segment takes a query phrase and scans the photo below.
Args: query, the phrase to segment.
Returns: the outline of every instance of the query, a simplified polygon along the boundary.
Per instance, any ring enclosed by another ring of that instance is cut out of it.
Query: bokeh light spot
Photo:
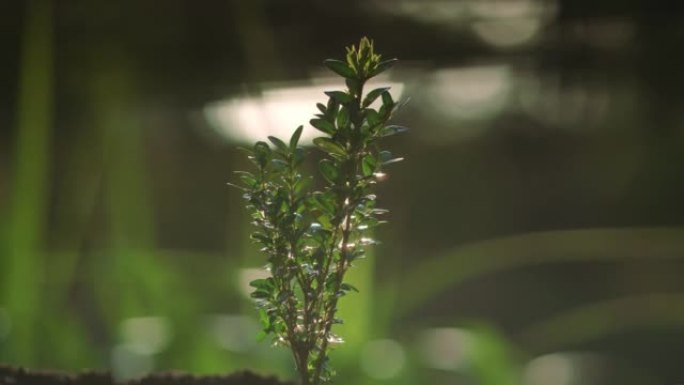
[[[423,360],[426,366],[436,369],[445,370],[460,370],[468,364],[468,358],[469,354],[472,349],[474,341],[473,335],[468,331],[456,328],[436,328],[423,331],[419,337],[419,345]]]
[[[259,330],[258,324],[252,319],[246,316],[236,315],[218,315],[212,317],[210,321],[210,331],[214,340],[224,349],[235,352],[243,352],[252,349],[256,344],[256,340],[255,336]]]
[[[123,321],[120,327],[121,336],[124,344],[130,351],[145,355],[149,355],[159,353],[167,347],[171,339],[172,330],[170,324],[167,319],[160,317],[137,317],[127,319]]]
[[[383,380],[393,378],[399,374],[405,364],[405,353],[403,348],[399,343],[394,340],[388,339],[380,339],[367,342],[361,352],[360,359],[360,363],[363,370],[370,377]]]

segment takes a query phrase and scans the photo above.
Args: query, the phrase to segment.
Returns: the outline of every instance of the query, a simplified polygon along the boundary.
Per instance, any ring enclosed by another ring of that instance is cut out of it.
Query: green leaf
[[[245,192],[249,190],[245,188],[245,187],[228,182],[226,184],[229,186],[237,188],[240,190],[245,191]],[[243,197],[245,196],[247,195],[243,195]]]
[[[324,193],[318,192],[313,194],[313,198],[310,202],[313,206],[328,214],[333,215],[335,214],[336,205],[335,204],[335,196],[331,193]]]
[[[408,130],[408,128],[402,126],[394,125],[390,125],[383,127],[379,132],[379,136],[382,137],[392,136],[393,135],[404,132]]]
[[[361,40],[359,46],[359,59],[360,63],[365,63],[368,59],[373,53],[373,44],[371,40],[364,36]]]
[[[252,287],[259,289],[264,289],[266,290],[271,289],[275,287],[272,278],[264,278],[260,279],[253,280],[248,284]]]
[[[253,151],[255,155],[264,154],[270,154],[270,148],[267,143],[262,141],[257,141],[254,146]]]
[[[341,145],[329,138],[325,137],[319,137],[314,139],[314,144],[327,153],[332,154],[343,156],[347,155],[346,151]]]
[[[377,165],[377,160],[373,155],[369,154],[365,156],[364,156],[362,160],[362,170],[363,176],[368,177],[372,176],[376,169]]]
[[[377,75],[389,69],[393,66],[398,62],[398,59],[394,58],[392,59],[386,60],[379,63],[376,67],[369,75],[369,77],[372,77]]]
[[[365,112],[366,119],[370,127],[374,127],[379,125],[382,124],[382,120],[378,112],[373,109],[366,109]]]
[[[353,78],[347,78],[345,82],[349,90],[349,93],[354,96],[360,93],[362,82],[357,79]]]
[[[391,87],[380,87],[382,88],[377,88],[369,92],[364,99],[362,105],[363,109],[369,106],[384,92],[388,91]]]
[[[289,146],[290,150],[293,151],[296,149],[303,130],[303,126],[301,124],[295,131],[291,137],[290,139]]]
[[[271,157],[271,152],[270,148],[267,143],[262,141],[258,141],[254,146],[254,156],[258,164],[261,168],[265,168],[269,161]]]
[[[311,126],[312,126],[320,131],[321,131],[328,134],[332,134],[335,132],[335,128],[333,124],[333,123],[323,119],[311,119],[310,122]]]
[[[354,100],[353,96],[345,92],[341,91],[326,91],[325,94],[337,102],[341,104],[345,104],[350,103]]]
[[[403,157],[400,157],[396,158],[390,159],[381,163],[383,166],[386,165],[399,162],[404,160],[404,158]]]
[[[276,137],[272,136],[268,136],[268,140],[275,145],[277,149],[285,153],[289,152],[288,151],[288,146],[280,139]]]
[[[258,289],[254,291],[250,294],[251,299],[252,298],[259,299],[267,299],[271,297],[270,293],[264,290]]]
[[[342,129],[346,128],[350,120],[350,116],[349,111],[346,107],[342,107],[339,112],[337,116],[337,128]]]
[[[277,299],[278,302],[285,302],[288,298],[292,296],[292,293],[289,291],[283,291],[278,294]]]
[[[256,337],[255,337],[257,342],[263,342],[264,339],[268,336],[268,332],[262,330],[257,333]],[[265,329],[265,327],[262,327],[262,329]]]
[[[272,326],[271,325],[270,318],[267,313],[265,309],[260,309],[259,312],[259,318],[264,334],[262,338],[266,336],[271,330]]]
[[[338,110],[340,106],[340,103],[330,96],[327,103],[325,116],[329,121],[333,121],[332,117],[336,115]]]
[[[305,157],[305,151],[301,148],[295,148],[294,151],[293,155],[294,163],[295,166],[298,166],[304,161]]]
[[[331,216],[327,214],[323,214],[319,216],[318,215],[317,219],[324,230],[332,230],[333,228]],[[321,242],[319,243],[323,244],[327,238],[327,237],[329,233],[322,231],[320,236]]]
[[[359,291],[357,288],[352,285],[348,283],[342,283],[340,286],[341,289],[347,291],[353,291],[358,293]]]
[[[257,184],[257,179],[250,175],[241,175],[240,178],[242,182],[246,185],[251,188],[254,188]]]
[[[383,106],[389,110],[391,111],[395,104],[390,93],[386,91],[382,93],[382,98]]]
[[[271,243],[271,239],[265,234],[259,232],[255,232],[251,234],[251,238],[260,242],[263,244],[267,244]]]
[[[346,78],[352,78],[356,76],[356,75],[353,69],[349,67],[347,63],[337,60],[333,59],[328,59],[323,62],[325,66],[337,74]]]
[[[353,44],[352,46],[347,48],[347,53],[346,57],[347,63],[351,68],[358,69],[359,66],[357,53],[356,48]]]
[[[327,109],[325,105],[321,103],[317,103],[316,106],[318,109],[322,114],[326,114]]]
[[[288,168],[288,163],[284,161],[281,159],[272,159],[271,163],[273,168],[273,171],[278,172],[280,172]]]
[[[319,164],[319,168],[323,177],[333,185],[339,176],[339,171],[332,161],[328,159],[323,159]]]
[[[255,155],[252,149],[240,146],[236,148],[238,149],[237,150],[244,152],[249,156]]]
[[[359,248],[359,249],[353,251],[353,252],[345,254],[345,258],[350,262],[354,262],[353,261],[362,257],[365,255],[365,251],[363,249]]]
[[[332,274],[329,276],[328,276],[325,282],[325,288],[328,292],[332,292],[334,289],[336,285],[337,279],[336,275]]]

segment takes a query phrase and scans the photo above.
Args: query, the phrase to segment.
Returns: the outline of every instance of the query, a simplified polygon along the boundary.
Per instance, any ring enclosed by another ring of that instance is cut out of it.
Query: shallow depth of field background
[[[684,381],[684,141],[684,15],[678,2],[635,0],[395,0],[254,0],[74,1],[17,0],[0,3],[0,329],[0,362],[36,368],[111,368],[120,379],[171,368],[199,373],[221,373],[246,368],[294,379],[289,352],[256,340],[258,325],[245,287],[265,262],[248,239],[249,230],[239,191],[226,186],[235,170],[250,167],[238,147],[274,134],[285,137],[312,115],[323,91],[343,87],[320,63],[326,58],[341,58],[346,47],[368,34],[382,55],[401,58],[400,64],[376,84],[391,84],[396,97],[412,99],[393,121],[413,130],[386,143],[407,161],[389,167],[389,179],[378,187],[379,205],[391,210],[388,223],[374,234],[383,242],[353,271],[351,279],[361,292],[343,300],[341,333],[348,341],[332,355],[340,384],[576,385],[670,385]]]

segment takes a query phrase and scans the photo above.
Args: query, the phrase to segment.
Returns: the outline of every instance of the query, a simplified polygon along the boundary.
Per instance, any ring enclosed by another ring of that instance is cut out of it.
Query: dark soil
[[[86,371],[76,374],[70,374],[54,371],[37,371],[14,367],[0,365],[0,385],[124,385],[296,385],[290,382],[283,382],[274,377],[266,377],[247,371],[242,371],[227,375],[217,375],[197,376],[180,372],[173,372],[152,374],[138,379],[122,382],[115,382],[110,373],[105,371]]]

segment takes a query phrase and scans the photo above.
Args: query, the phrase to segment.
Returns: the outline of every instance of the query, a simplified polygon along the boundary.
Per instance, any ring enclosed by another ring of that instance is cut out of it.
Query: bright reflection
[[[443,370],[451,370],[455,371],[464,368],[467,364],[474,345],[474,337],[471,332],[463,329],[453,328],[436,328],[423,331],[419,337],[419,343],[421,355],[425,365],[431,368]]]
[[[123,343],[128,350],[139,354],[148,355],[159,353],[167,347],[171,339],[171,326],[167,319],[160,317],[138,317],[136,318],[130,318],[122,322],[120,327],[120,331]]]
[[[368,6],[389,14],[410,17],[420,22],[438,25],[442,27],[459,31],[463,25],[470,27],[478,37],[488,44],[498,47],[511,47],[531,42],[544,25],[548,24],[556,16],[558,6],[556,0],[487,0],[457,1],[435,0],[400,0],[396,1],[382,0],[375,0],[368,2]]]
[[[5,309],[0,307],[0,341],[4,340],[10,334],[11,328],[11,321],[8,313]]]
[[[364,346],[359,357],[361,366],[364,372],[370,377],[381,380],[393,378],[398,375],[404,366],[405,362],[405,353],[403,348],[399,343],[394,340],[388,339],[381,339],[367,342]]]
[[[210,321],[210,331],[214,340],[224,349],[235,352],[243,352],[252,349],[256,344],[256,340],[255,336],[259,330],[259,327],[255,321],[249,317],[237,315],[218,315],[212,317]]]
[[[512,76],[509,67],[504,65],[491,65],[466,68],[445,69],[435,73],[432,81],[432,85],[429,91],[430,104],[434,106],[439,112],[447,118],[465,120],[487,118],[501,111],[508,101],[512,86]]]
[[[496,1],[473,1],[469,3],[473,18],[471,27],[477,36],[490,45],[503,48],[516,46],[532,42],[544,25],[550,21],[556,15],[556,3],[550,1],[516,0]]]
[[[238,288],[243,295],[249,298],[254,288],[250,286],[250,282],[257,279],[263,279],[267,278],[271,276],[267,270],[263,268],[245,268],[239,270],[238,275],[238,279],[237,281],[239,286]]]
[[[564,385],[569,385],[573,384],[574,372],[574,367],[572,362],[567,356],[560,354],[550,354],[532,360],[525,368],[523,377],[525,385],[545,385],[549,384]]]
[[[544,1],[522,0],[497,0],[493,1],[473,1],[469,2],[469,10],[475,18],[488,19],[516,18],[533,16],[546,17],[553,13],[555,6],[554,2]]]
[[[528,18],[521,18],[517,19],[491,20],[474,22],[471,27],[480,38],[491,45],[501,47],[509,47],[521,45],[532,41],[541,29],[542,25],[540,19]]]
[[[111,354],[111,365],[112,375],[117,382],[123,381],[139,377],[149,373],[154,369],[154,357],[131,349],[129,345],[125,344],[121,344],[113,347]]]
[[[588,353],[553,353],[536,358],[531,361],[525,366],[523,374],[523,385],[545,385],[549,384],[562,385],[589,385],[601,383],[602,376],[607,366],[607,361],[599,355]]]
[[[324,91],[339,90],[344,87],[340,82],[323,84],[273,88],[263,91],[259,97],[236,98],[212,103],[205,107],[204,112],[205,117],[209,123],[219,134],[232,141],[246,143],[252,143],[258,140],[266,140],[267,136],[275,136],[285,139],[289,138],[294,130],[300,125],[305,125],[300,141],[304,145],[311,144],[315,137],[323,134],[309,126],[308,122],[317,112],[316,103],[325,103],[328,97],[324,95]],[[390,87],[394,99],[399,100],[404,86],[400,83],[372,81],[365,86],[367,90],[377,87]]]
[[[416,1],[412,0],[386,1],[379,0],[375,2],[376,7],[384,12],[400,15],[406,15],[425,23],[446,24],[452,24],[452,23],[465,20],[468,14],[468,10],[465,2],[443,0],[437,1]]]

